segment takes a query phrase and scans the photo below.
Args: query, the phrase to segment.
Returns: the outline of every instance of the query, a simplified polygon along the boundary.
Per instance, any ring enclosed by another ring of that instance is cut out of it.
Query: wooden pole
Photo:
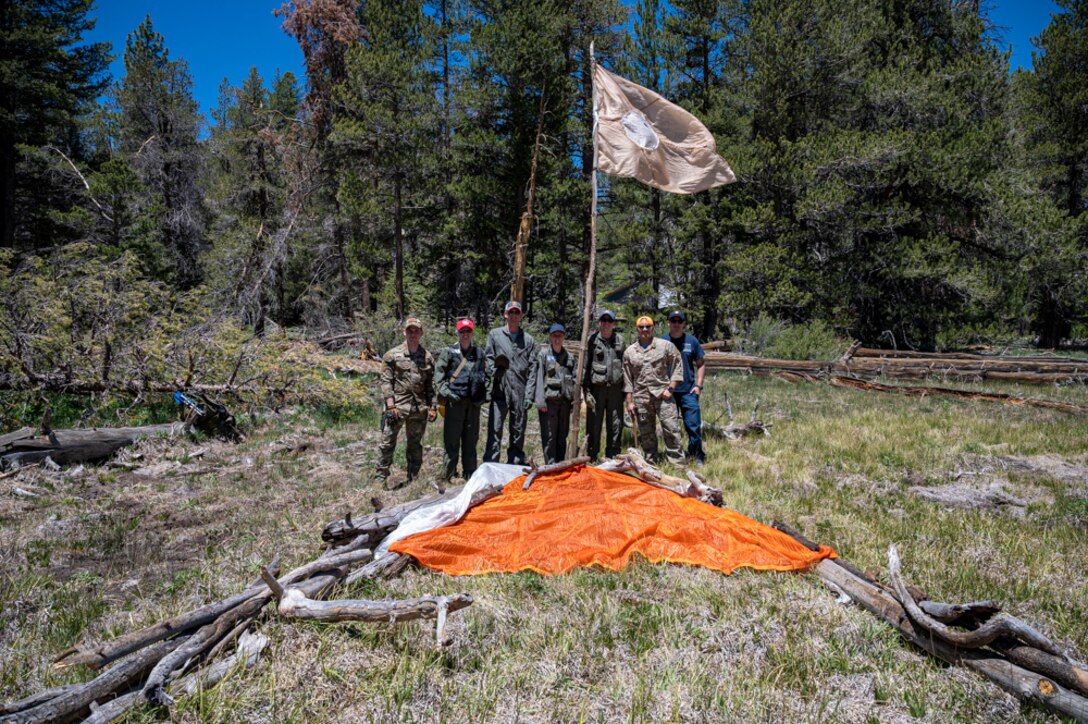
[[[589,65],[593,104],[592,131],[592,144],[593,150],[591,174],[590,245],[589,263],[585,285],[585,296],[583,322],[581,337],[581,350],[578,355],[577,369],[572,407],[567,459],[577,458],[579,453],[579,442],[582,383],[587,353],[587,347],[591,314],[595,298],[594,284],[595,280],[597,221],[598,128],[596,90],[593,78],[595,68],[594,45],[591,40],[589,51]]]
[[[524,279],[527,257],[528,242],[531,230],[535,192],[535,181],[545,113],[546,108],[545,101],[547,89],[545,82],[541,92],[538,123],[532,158],[526,209],[521,217],[515,243],[514,279],[512,286],[511,300],[525,304]]]

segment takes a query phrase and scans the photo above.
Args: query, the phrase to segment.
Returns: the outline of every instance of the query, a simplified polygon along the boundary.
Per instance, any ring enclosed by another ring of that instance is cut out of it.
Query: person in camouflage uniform
[[[622,359],[625,348],[623,336],[615,331],[616,318],[610,310],[603,310],[598,317],[599,329],[590,336],[587,342],[589,353],[584,366],[583,391],[587,407],[586,424],[587,433],[586,454],[593,460],[597,460],[601,445],[602,422],[606,424],[605,456],[611,458],[619,454],[621,450],[621,437],[623,429],[624,385]]]
[[[388,351],[382,359],[381,388],[385,406],[385,421],[375,479],[389,489],[389,473],[398,436],[402,426],[406,431],[407,481],[412,481],[419,473],[423,460],[422,439],[428,422],[436,418],[433,356],[421,344],[423,329],[419,319],[410,316],[404,323],[404,343]]]
[[[575,373],[573,357],[563,348],[566,332],[564,325],[554,324],[549,330],[549,345],[537,352],[529,379],[526,395],[538,409],[541,439],[546,465],[565,459],[573,401]]]
[[[624,386],[628,411],[636,422],[639,441],[648,460],[654,463],[658,457],[656,433],[656,420],[660,421],[666,456],[671,463],[682,464],[684,460],[681,448],[681,436],[676,405],[671,402],[675,386],[683,382],[683,367],[679,352],[671,342],[654,337],[654,322],[650,317],[644,316],[636,321],[638,339],[626,349],[623,356]]]
[[[461,319],[456,326],[458,343],[442,350],[435,371],[435,384],[438,395],[445,400],[445,408],[443,430],[445,477],[447,481],[456,475],[458,462],[460,457],[464,479],[470,478],[477,467],[477,454],[476,447],[479,435],[480,411],[485,391],[483,350],[472,344],[474,325],[471,319]]]

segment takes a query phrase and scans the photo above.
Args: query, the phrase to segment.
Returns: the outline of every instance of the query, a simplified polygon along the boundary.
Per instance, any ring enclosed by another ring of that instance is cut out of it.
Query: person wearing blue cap
[[[574,395],[575,371],[573,357],[563,347],[566,331],[562,324],[553,324],[549,330],[549,345],[537,352],[529,379],[527,397],[538,408],[541,439],[546,464],[555,463],[564,458]]]

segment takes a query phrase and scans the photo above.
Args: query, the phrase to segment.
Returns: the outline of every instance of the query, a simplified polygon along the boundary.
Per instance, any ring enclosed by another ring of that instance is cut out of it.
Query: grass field
[[[452,647],[435,651],[433,623],[312,625],[278,620],[271,612],[262,628],[273,640],[257,667],[239,671],[203,695],[181,699],[169,718],[180,721],[713,721],[732,720],[901,721],[1049,721],[970,672],[929,659],[864,610],[839,604],[814,575],[715,571],[641,561],[619,574],[587,569],[556,578],[527,574],[453,578],[411,567],[401,578],[359,585],[342,596],[379,598],[470,591],[477,603],[451,617]],[[703,417],[724,425],[723,400],[727,390],[739,418],[759,399],[761,419],[773,421],[772,436],[735,442],[709,440],[708,481],[724,490],[727,506],[762,521],[785,520],[861,568],[885,570],[888,544],[898,543],[908,580],[943,601],[996,599],[1083,660],[1088,657],[1088,418],[1050,410],[938,398],[919,399],[720,373],[710,376]],[[109,638],[235,592],[253,579],[260,564],[279,554],[287,568],[317,555],[322,525],[349,509],[367,513],[372,495],[391,505],[428,492],[426,480],[389,494],[369,481],[377,450],[377,417],[369,409],[345,419],[306,409],[257,420],[243,444],[151,440],[122,455],[120,465],[53,472],[30,470],[0,482],[0,700],[91,677],[89,670],[53,670],[51,658],[74,643]],[[1044,388],[986,385],[986,389],[1088,405],[1088,387]],[[436,475],[441,463],[440,425],[428,429],[425,472]],[[129,721],[160,720],[164,715],[141,709]],[[13,497],[15,485],[37,492],[37,498]],[[540,458],[535,424],[530,427],[530,449]]]

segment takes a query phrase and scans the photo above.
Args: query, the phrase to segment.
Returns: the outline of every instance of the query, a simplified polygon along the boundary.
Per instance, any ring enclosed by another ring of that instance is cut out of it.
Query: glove
[[[401,417],[399,410],[396,406],[392,406],[387,408],[386,412],[389,414],[390,418],[394,421],[399,421]]]
[[[595,411],[595,400],[592,394],[587,391],[584,396],[587,409],[590,413]]]
[[[524,404],[524,409],[527,411],[531,409],[534,405],[533,401],[529,399],[526,399],[523,404]]]
[[[430,408],[427,414],[427,418],[428,422],[433,422],[437,417],[437,410],[434,408]]]

